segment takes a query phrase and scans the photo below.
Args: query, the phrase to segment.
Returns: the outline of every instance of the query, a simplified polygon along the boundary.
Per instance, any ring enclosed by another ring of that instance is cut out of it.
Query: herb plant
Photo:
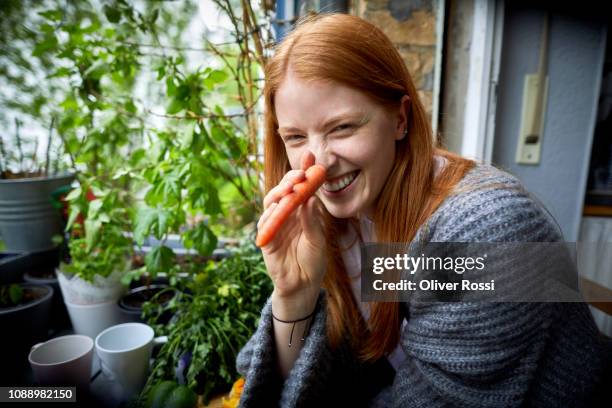
[[[155,330],[156,334],[168,336],[168,341],[161,349],[142,395],[146,396],[149,387],[161,381],[175,379],[177,368],[180,364],[187,367],[183,374],[187,385],[203,396],[206,401],[217,393],[227,391],[236,379],[235,362],[237,353],[256,329],[262,306],[272,291],[272,284],[267,274],[261,253],[251,241],[242,244],[231,256],[216,263],[211,261],[204,266],[194,279],[184,282],[184,288],[165,306],[149,302],[144,305],[144,314]],[[168,325],[157,324],[159,317],[168,311],[175,314]],[[187,365],[185,360],[190,360]]]
[[[0,56],[0,83],[16,83],[18,98],[0,97],[0,105],[48,123],[54,116],[56,133],[64,147],[67,160],[78,175],[80,187],[69,194],[68,248],[71,260],[62,269],[88,280],[123,268],[133,250],[133,240],[139,245],[152,235],[162,242],[145,257],[145,269],[149,276],[166,272],[177,294],[165,307],[153,302],[145,305],[145,314],[159,335],[168,334],[169,340],[158,356],[148,384],[163,379],[173,379],[178,361],[192,360],[185,373],[188,386],[208,398],[216,392],[228,389],[235,379],[234,357],[255,329],[260,310],[272,289],[260,253],[252,244],[241,247],[230,257],[218,263],[177,265],[176,253],[166,244],[169,234],[178,234],[184,246],[207,258],[217,246],[217,236],[243,237],[243,227],[254,229],[254,221],[261,208],[261,173],[260,128],[263,67],[272,45],[270,1],[257,3],[246,0],[212,0],[230,26],[221,42],[205,36],[195,45],[187,30],[198,8],[198,2],[132,2],[124,0],[66,2],[24,0],[5,5],[7,20],[1,21],[9,62],[29,71],[40,71],[38,86],[31,87],[24,78],[12,78]],[[157,316],[172,311],[175,317],[168,325],[157,325]],[[124,277],[136,279],[142,271],[132,271]],[[7,120],[0,108],[0,125]]]
[[[131,238],[124,233],[130,229],[130,218],[125,205],[125,195],[117,191],[87,184],[81,181],[81,186],[70,192],[66,198],[69,204],[70,212],[67,228],[69,232],[68,247],[70,260],[61,267],[63,272],[74,274],[84,280],[92,282],[95,276],[107,277],[116,272],[125,273],[133,251]]]
[[[9,285],[0,286],[0,307],[8,307],[18,305],[22,301],[23,297],[23,290],[20,285],[16,284]]]

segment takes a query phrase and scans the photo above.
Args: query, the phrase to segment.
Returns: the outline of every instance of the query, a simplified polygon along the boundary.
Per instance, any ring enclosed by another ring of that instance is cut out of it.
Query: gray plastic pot
[[[125,321],[134,322],[146,323],[142,318],[142,306],[145,302],[150,301],[152,297],[165,290],[169,297],[163,304],[168,303],[172,297],[174,297],[176,293],[174,289],[169,289],[168,284],[153,284],[148,286],[141,286],[130,289],[128,293],[122,296],[118,303],[120,309]],[[172,315],[166,312],[158,319],[158,324],[167,324]]]
[[[30,270],[23,275],[23,278],[26,283],[51,286],[53,289],[53,296],[51,304],[50,319],[49,318],[50,327],[57,330],[68,329],[71,327],[71,323],[68,314],[59,285],[58,281],[56,276],[50,277],[43,277],[39,276],[40,270]]]
[[[74,174],[65,174],[56,176],[33,178],[0,180],[0,233],[8,251],[38,251],[52,248],[54,245],[51,240],[54,235],[62,232],[62,225],[60,213],[52,206],[52,193],[59,188],[70,184],[74,178]]]
[[[30,266],[30,258],[28,253],[24,252],[0,252],[0,284],[18,283],[22,281],[24,271]]]
[[[0,308],[0,329],[2,333],[0,337],[0,358],[3,368],[0,372],[0,385],[22,384],[28,363],[27,356],[31,346],[48,338],[49,320],[53,290],[49,285],[19,284],[23,289],[33,291],[38,295],[37,299],[17,306],[6,308]]]

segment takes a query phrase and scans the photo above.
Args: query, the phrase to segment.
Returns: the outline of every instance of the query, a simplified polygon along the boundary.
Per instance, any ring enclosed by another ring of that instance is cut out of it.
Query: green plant
[[[182,290],[165,306],[149,302],[144,305],[144,314],[158,335],[168,335],[168,341],[160,350],[145,388],[142,393],[143,397],[147,395],[151,386],[163,380],[174,380],[178,365],[186,366],[185,371],[180,373],[189,387],[203,396],[206,401],[217,392],[227,391],[236,379],[235,360],[237,353],[252,334],[257,326],[261,308],[272,291],[272,286],[266,271],[261,253],[252,243],[252,239],[245,242],[228,257],[219,262],[207,262],[193,278],[184,280]],[[169,323],[164,325],[156,324],[160,316],[167,311],[175,314]]]
[[[153,235],[163,242],[146,257],[146,270],[152,274],[168,271],[175,262],[173,252],[163,244],[169,233],[179,233],[185,247],[195,249],[200,256],[209,256],[217,245],[217,235],[241,236],[241,228],[253,222],[260,206],[259,184],[260,162],[256,160],[258,152],[257,113],[255,109],[261,95],[261,85],[256,79],[265,61],[266,36],[264,32],[270,21],[258,22],[262,15],[255,12],[248,1],[233,2],[218,0],[216,4],[230,20],[234,29],[232,42],[220,45],[206,41],[206,51],[217,59],[218,64],[190,70],[184,66],[182,57],[167,57],[156,67],[157,79],[164,82],[167,101],[166,114],[158,115],[171,120],[167,129],[154,132],[151,142],[151,154],[132,169],[144,183],[147,189],[143,205],[136,214],[134,237],[140,245],[148,235]]]
[[[81,180],[81,185],[69,193],[66,198],[70,209],[70,214],[66,229],[69,233],[68,245],[70,261],[62,265],[62,272],[73,274],[87,281],[93,281],[94,276],[107,277],[116,272],[125,273],[129,266],[130,257],[133,251],[132,240],[125,234],[130,227],[130,217],[125,205],[125,196],[118,191],[88,184]]]
[[[197,395],[190,389],[173,381],[164,381],[152,387],[152,388],[148,396],[146,407],[149,408],[193,408],[197,402]]]
[[[36,101],[0,96],[0,104],[48,124],[54,116],[56,133],[63,144],[70,166],[77,172],[80,186],[67,197],[70,208],[67,246],[71,260],[63,269],[89,280],[97,275],[105,276],[122,267],[132,251],[131,233],[139,245],[152,235],[162,241],[145,258],[145,269],[127,272],[124,283],[145,271],[150,275],[167,272],[179,294],[165,307],[152,302],[144,309],[151,322],[164,311],[174,312],[176,317],[169,325],[155,327],[159,334],[168,334],[170,341],[162,350],[150,381],[173,377],[177,362],[189,351],[193,362],[186,373],[188,387],[209,397],[212,391],[228,387],[235,379],[234,356],[255,329],[259,312],[272,288],[258,250],[251,246],[239,249],[232,257],[216,264],[191,262],[178,266],[175,252],[165,244],[169,234],[180,234],[182,243],[202,257],[208,257],[216,247],[218,235],[244,236],[243,226],[251,229],[261,206],[261,166],[259,120],[261,116],[262,72],[272,42],[270,1],[258,8],[246,0],[214,0],[215,4],[231,24],[230,34],[219,43],[184,35],[197,7],[196,1],[170,2],[129,2],[125,0],[68,2],[60,5],[50,1],[28,2],[6,6],[11,23],[0,20],[10,62],[28,72],[39,72],[39,87],[30,87],[21,71],[18,79],[12,76],[0,56],[0,82],[15,83],[20,95],[32,95]],[[22,33],[12,26],[27,27]],[[0,108],[0,123],[6,118]],[[21,40],[19,47],[10,38]]]
[[[260,176],[258,125],[262,70],[271,41],[269,10],[256,8],[247,0],[218,0],[214,2],[230,22],[232,29],[225,42],[215,43],[205,38],[200,46],[185,42],[185,32],[198,5],[195,1],[133,3],[123,0],[106,2],[85,1],[60,5],[46,1],[6,5],[6,31],[2,33],[7,45],[6,60],[41,79],[41,86],[31,87],[23,74],[13,77],[0,56],[0,79],[16,87],[20,98],[0,98],[7,111],[17,110],[43,122],[55,117],[58,139],[62,141],[71,166],[86,183],[100,182],[106,188],[128,192],[126,206],[140,209],[134,212],[134,235],[139,243],[152,234],[163,241],[147,258],[146,267],[149,273],[167,272],[175,261],[172,250],[163,243],[169,233],[179,233],[186,247],[195,249],[200,255],[208,256],[215,247],[218,234],[240,236],[238,229],[253,222],[260,206],[259,184]],[[26,98],[35,94],[36,104]],[[144,92],[136,85],[144,85]]]
[[[16,284],[9,285],[4,285],[0,287],[0,306],[4,307],[8,307],[18,305],[22,300],[24,296],[23,290],[20,285]]]
[[[157,80],[165,84],[166,113],[155,115],[168,119],[168,127],[149,133],[150,148],[148,153],[126,172],[139,181],[146,193],[134,220],[134,239],[140,246],[147,237],[152,235],[162,242],[145,257],[146,270],[150,275],[173,270],[177,256],[164,244],[169,234],[178,233],[184,246],[205,257],[210,256],[217,245],[217,236],[221,234],[234,237],[242,235],[241,228],[253,223],[260,205],[259,184],[260,162],[256,160],[258,143],[256,106],[261,94],[260,83],[255,80],[265,62],[264,50],[265,44],[264,28],[271,23],[258,24],[258,17],[248,1],[234,2],[220,0],[214,2],[230,19],[234,28],[234,42],[220,45],[206,41],[206,50],[218,63],[192,69],[185,67],[183,56],[163,58],[156,67]]]

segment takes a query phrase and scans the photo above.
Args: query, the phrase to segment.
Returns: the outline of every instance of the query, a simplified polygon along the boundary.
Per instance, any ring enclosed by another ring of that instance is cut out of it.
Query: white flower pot
[[[76,304],[65,301],[66,306],[73,326],[74,333],[88,336],[95,340],[97,335],[108,327],[125,322],[118,305],[116,301],[86,305]]]
[[[120,281],[122,273],[116,272],[105,278],[96,275],[93,282],[89,282],[73,275],[64,274],[58,268],[57,272],[58,280],[73,328],[75,333],[85,335],[94,339],[100,332],[109,327],[126,321],[117,302],[127,289]]]

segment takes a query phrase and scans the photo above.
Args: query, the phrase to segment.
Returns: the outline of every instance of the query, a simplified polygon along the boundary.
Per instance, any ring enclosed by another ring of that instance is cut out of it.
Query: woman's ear
[[[411,105],[411,100],[408,95],[404,95],[401,100],[398,114],[397,119],[396,140],[401,140],[408,135],[409,122]]]

